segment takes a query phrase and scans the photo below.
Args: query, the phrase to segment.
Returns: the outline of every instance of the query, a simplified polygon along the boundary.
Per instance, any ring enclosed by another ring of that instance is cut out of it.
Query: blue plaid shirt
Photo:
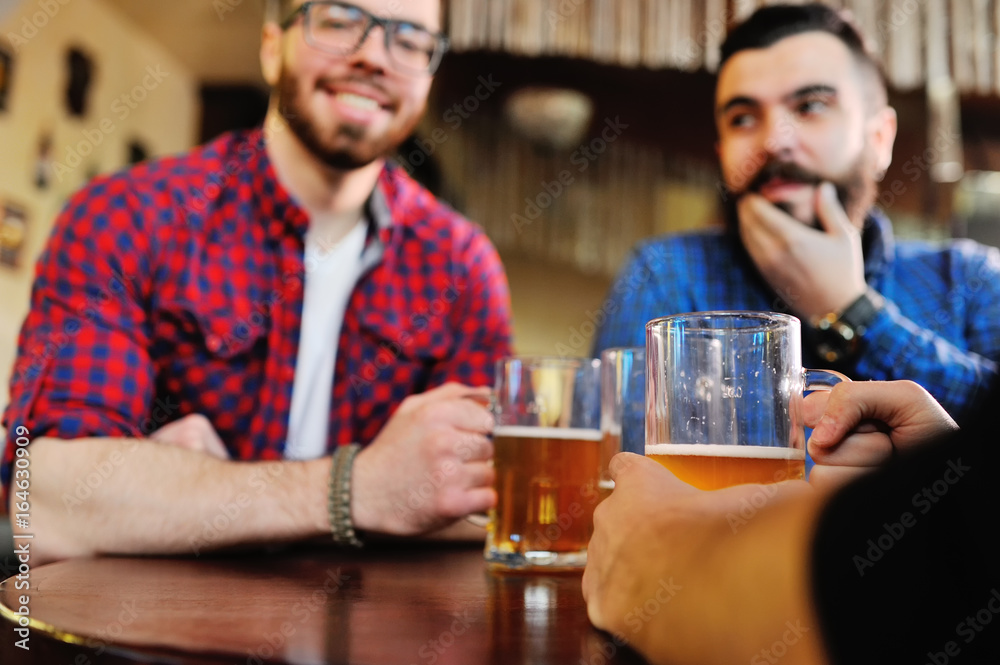
[[[957,240],[941,245],[913,241],[895,242],[888,218],[874,210],[866,222],[863,237],[866,282],[886,298],[886,306],[865,332],[858,357],[847,367],[835,367],[857,380],[913,380],[927,389],[956,419],[961,420],[996,377],[1000,348],[1000,251],[968,240]],[[719,230],[651,239],[639,245],[616,280],[602,308],[603,319],[596,335],[595,352],[618,346],[645,345],[645,323],[657,317],[691,311],[728,310],[792,311],[769,287],[734,234]],[[803,365],[814,368],[830,367],[817,356],[808,338],[803,340]]]

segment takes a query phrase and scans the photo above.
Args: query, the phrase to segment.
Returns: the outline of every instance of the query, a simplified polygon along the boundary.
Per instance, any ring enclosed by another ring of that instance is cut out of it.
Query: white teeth
[[[336,96],[337,99],[349,105],[360,109],[374,111],[380,109],[380,104],[376,101],[370,98],[351,93],[338,93]]]

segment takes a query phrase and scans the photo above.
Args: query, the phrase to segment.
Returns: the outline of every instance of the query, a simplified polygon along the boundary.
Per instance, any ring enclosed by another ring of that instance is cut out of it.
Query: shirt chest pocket
[[[156,350],[154,360],[157,370],[157,391],[161,393],[178,397],[186,412],[201,413],[207,417],[224,441],[228,443],[239,440],[259,406],[259,395],[265,380],[269,320],[262,316],[255,317],[234,315],[232,310],[211,309],[179,303],[158,310],[156,322]]]
[[[260,312],[240,314],[228,309],[203,307],[200,303],[176,302],[163,304],[157,311],[154,318],[155,338],[154,356],[164,377],[178,380],[185,384],[213,384],[212,374],[231,375],[257,372],[266,354],[266,343],[271,321]]]
[[[381,319],[367,320],[358,328],[350,320],[345,320],[345,334],[338,355],[343,361],[342,369],[366,386],[375,384],[390,385],[397,388],[405,387],[407,393],[423,390],[434,366],[447,360],[453,352],[454,336],[445,317],[414,315],[398,322],[389,323]],[[356,331],[357,337],[353,339],[352,330]]]
[[[193,313],[197,326],[197,336],[208,356],[225,360],[231,360],[252,352],[254,347],[265,342],[269,328],[269,319],[258,312],[241,315],[228,311],[197,311]]]

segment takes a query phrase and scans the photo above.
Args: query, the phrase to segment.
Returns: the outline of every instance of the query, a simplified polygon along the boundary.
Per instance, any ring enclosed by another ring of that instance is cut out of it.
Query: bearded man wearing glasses
[[[261,65],[273,93],[263,128],[230,134],[181,156],[158,160],[93,182],[75,196],[60,217],[37,270],[30,312],[23,326],[4,424],[12,437],[30,433],[33,553],[40,560],[98,554],[193,553],[231,546],[331,536],[341,544],[359,546],[365,533],[411,536],[433,532],[494,504],[490,415],[482,404],[496,359],[510,353],[510,308],[507,282],[497,253],[482,231],[422,189],[386,157],[412,133],[426,108],[432,78],[447,48],[439,0],[311,2],[272,2],[262,32]],[[2,480],[10,487],[12,445],[8,445]]]

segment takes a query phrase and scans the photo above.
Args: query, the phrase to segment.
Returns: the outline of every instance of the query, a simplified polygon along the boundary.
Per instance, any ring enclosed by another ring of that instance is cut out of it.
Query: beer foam
[[[547,439],[600,441],[603,437],[602,431],[596,429],[520,426],[499,426],[494,429],[493,437],[511,437],[541,439]]]
[[[752,459],[772,459],[805,460],[805,450],[784,447],[743,445],[701,444],[652,444],[645,447],[645,455],[679,456],[726,457]]]

